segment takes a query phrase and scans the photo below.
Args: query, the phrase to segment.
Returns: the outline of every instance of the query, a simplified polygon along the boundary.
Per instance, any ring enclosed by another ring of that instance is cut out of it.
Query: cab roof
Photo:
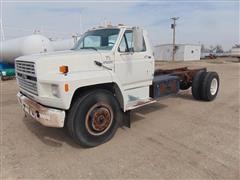
[[[114,29],[119,28],[117,29],[125,28],[130,29],[134,27],[127,26],[123,24],[114,25],[108,24],[109,25],[100,26],[102,25],[95,27],[94,27],[90,29],[87,30],[89,31],[101,29]]]

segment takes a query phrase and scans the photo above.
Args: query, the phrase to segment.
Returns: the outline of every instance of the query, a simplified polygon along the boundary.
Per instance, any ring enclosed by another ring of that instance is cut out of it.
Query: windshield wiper
[[[83,47],[79,49],[92,49],[98,51],[97,48],[93,47]]]

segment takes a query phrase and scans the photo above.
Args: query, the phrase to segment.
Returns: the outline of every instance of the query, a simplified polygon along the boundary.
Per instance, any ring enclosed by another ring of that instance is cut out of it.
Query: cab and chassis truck
[[[193,97],[198,100],[211,101],[217,96],[219,87],[219,78],[217,72],[207,72],[207,68],[191,69],[186,67],[174,69],[155,69],[155,62],[148,36],[146,31],[138,27],[129,27],[122,25],[114,26],[100,27],[89,30],[84,34],[73,49],[67,51],[39,54],[19,57],[15,61],[17,82],[19,87],[18,99],[25,114],[30,115],[44,126],[60,128],[66,127],[74,140],[79,144],[86,147],[93,147],[106,142],[113,137],[119,126],[124,125],[130,128],[130,111],[137,108],[156,102],[162,97],[177,93],[181,90],[185,90],[191,87]]]

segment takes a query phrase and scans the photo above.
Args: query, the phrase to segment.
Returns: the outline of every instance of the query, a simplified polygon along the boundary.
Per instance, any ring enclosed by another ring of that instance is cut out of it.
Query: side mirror
[[[143,44],[143,30],[141,28],[137,27],[133,27],[133,44],[134,50],[135,52],[139,52],[143,50],[144,49]]]

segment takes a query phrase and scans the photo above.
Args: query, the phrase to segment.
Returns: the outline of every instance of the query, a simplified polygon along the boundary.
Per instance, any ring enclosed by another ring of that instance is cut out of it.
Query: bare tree
[[[220,45],[216,45],[216,53],[223,53],[224,52],[222,46]]]

